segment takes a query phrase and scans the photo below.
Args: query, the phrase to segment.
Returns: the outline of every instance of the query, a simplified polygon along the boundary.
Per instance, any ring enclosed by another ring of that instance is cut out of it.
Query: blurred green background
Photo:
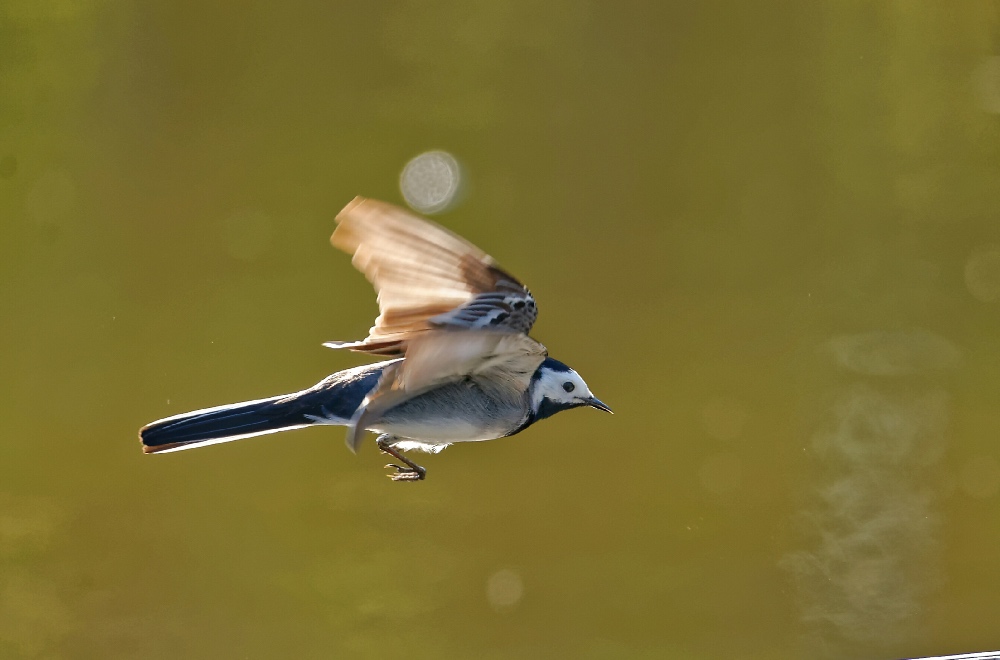
[[[1000,10],[996,2],[462,2],[450,0],[355,3],[1,0],[0,16],[0,657],[5,658],[848,658],[896,658],[999,647],[1000,349]],[[403,164],[428,149],[445,149],[463,165],[464,194],[438,221],[478,243],[530,286],[542,309],[533,335],[581,373],[617,416],[573,410],[502,442],[458,446],[427,460],[427,483],[391,484],[371,443],[355,458],[344,449],[342,429],[320,428],[166,456],[142,456],[135,431],[147,421],[188,410],[299,389],[365,358],[322,349],[321,341],[363,337],[377,310],[370,286],[328,242],[336,212],[357,193],[402,204],[398,183]]]

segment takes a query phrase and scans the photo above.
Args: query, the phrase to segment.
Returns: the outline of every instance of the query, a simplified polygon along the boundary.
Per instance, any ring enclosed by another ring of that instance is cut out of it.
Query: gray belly
[[[517,427],[528,414],[527,398],[524,394],[503,389],[491,384],[470,380],[445,385],[400,403],[386,411],[369,425],[370,430],[434,444],[487,440],[504,436]]]

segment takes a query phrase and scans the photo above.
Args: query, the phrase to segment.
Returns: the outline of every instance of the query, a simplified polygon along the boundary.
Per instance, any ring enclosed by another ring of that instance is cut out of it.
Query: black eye
[[[573,392],[575,388],[575,387],[574,383],[568,381],[563,383],[563,389],[568,393]]]

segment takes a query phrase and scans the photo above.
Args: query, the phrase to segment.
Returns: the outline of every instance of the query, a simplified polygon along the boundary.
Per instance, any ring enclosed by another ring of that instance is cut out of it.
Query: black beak
[[[592,396],[584,400],[584,404],[591,407],[613,414],[613,412],[610,407],[595,397]]]

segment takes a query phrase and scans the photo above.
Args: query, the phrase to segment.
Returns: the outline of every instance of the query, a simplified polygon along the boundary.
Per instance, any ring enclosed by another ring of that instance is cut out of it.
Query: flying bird
[[[560,411],[585,405],[611,413],[611,409],[594,396],[576,371],[547,355],[546,348],[528,335],[539,313],[530,291],[480,249],[445,228],[388,203],[357,197],[336,216],[337,225],[330,242],[352,256],[352,263],[375,286],[380,312],[364,341],[326,342],[324,346],[392,358],[334,373],[308,389],[294,393],[193,411],[155,421],[139,430],[144,453],[166,453],[315,425],[347,426],[347,447],[356,453],[368,431],[377,433],[377,447],[403,464],[389,464],[393,481],[423,481],[427,471],[401,453],[415,449],[435,454],[455,442],[480,441],[511,436]]]

